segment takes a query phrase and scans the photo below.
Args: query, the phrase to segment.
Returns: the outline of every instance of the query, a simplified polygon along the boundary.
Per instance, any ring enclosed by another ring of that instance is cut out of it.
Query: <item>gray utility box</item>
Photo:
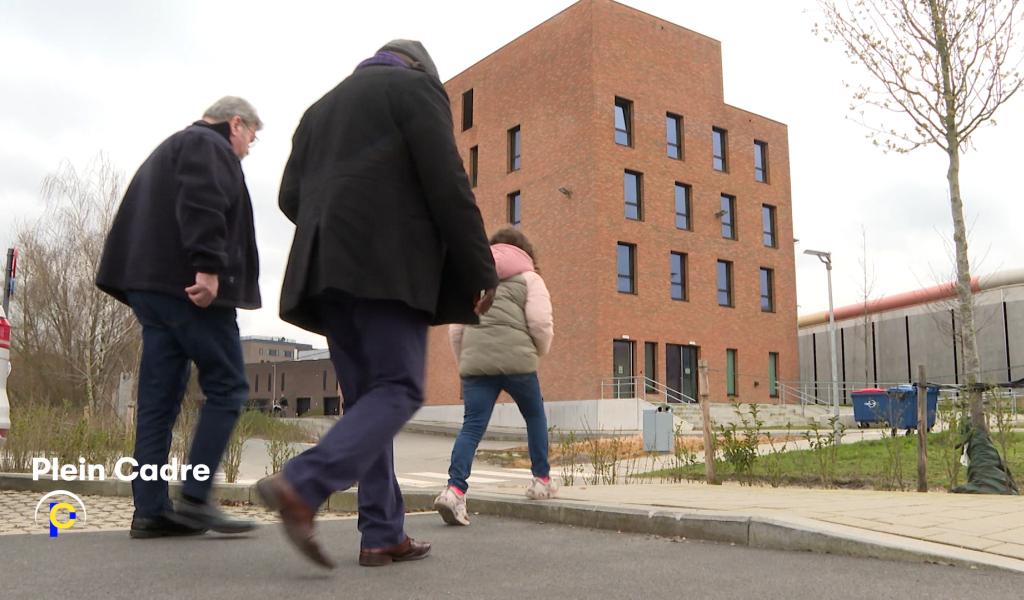
[[[669,405],[663,404],[653,409],[643,410],[643,449],[647,452],[674,452],[674,415]]]

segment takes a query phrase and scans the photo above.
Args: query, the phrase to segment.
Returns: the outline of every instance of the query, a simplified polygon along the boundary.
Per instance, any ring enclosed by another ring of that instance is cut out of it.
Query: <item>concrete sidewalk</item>
[[[832,551],[829,546],[847,541],[875,548],[866,555],[965,564],[982,564],[1024,572],[1024,497],[965,495],[940,492],[924,493],[753,487],[730,484],[712,486],[696,483],[565,487],[558,496],[563,501],[680,514],[747,518],[752,523],[774,524],[790,531],[791,546],[784,539],[776,540],[773,547],[800,550]],[[822,547],[804,537],[812,533],[821,537]]]

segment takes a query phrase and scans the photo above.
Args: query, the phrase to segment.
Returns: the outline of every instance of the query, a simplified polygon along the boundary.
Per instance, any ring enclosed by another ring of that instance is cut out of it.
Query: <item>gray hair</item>
[[[230,120],[234,116],[240,117],[243,122],[257,130],[262,129],[263,125],[254,107],[247,101],[242,98],[233,96],[225,96],[217,101],[204,112],[203,117],[209,119],[214,122],[222,122]]]

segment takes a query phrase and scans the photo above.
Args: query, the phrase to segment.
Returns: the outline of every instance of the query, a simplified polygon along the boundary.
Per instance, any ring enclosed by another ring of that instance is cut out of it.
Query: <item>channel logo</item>
[[[48,509],[44,509],[48,517],[49,537],[57,538],[60,530],[70,529],[76,523],[78,519],[87,520],[86,506],[81,498],[71,492],[64,490],[56,490],[43,496],[37,504],[34,514],[35,524],[39,525],[39,511],[50,498],[61,497],[66,497],[74,500],[80,508],[79,512],[72,503],[61,501],[52,501],[48,503]],[[58,519],[61,510],[67,511],[67,518],[63,520]]]

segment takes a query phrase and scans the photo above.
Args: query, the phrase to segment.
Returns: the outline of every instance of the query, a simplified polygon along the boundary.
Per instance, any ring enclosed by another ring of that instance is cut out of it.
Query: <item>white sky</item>
[[[303,111],[385,41],[400,37],[422,40],[445,81],[572,3],[566,0],[521,0],[515,3],[468,1],[313,2],[0,0],[0,249],[12,244],[16,225],[43,212],[38,186],[65,159],[82,169],[102,150],[128,178],[161,140],[195,120],[214,99],[227,94],[244,96],[256,106],[266,125],[244,166],[256,213],[264,309],[239,312],[242,334],[285,336],[323,346],[322,339],[278,320],[277,299],[293,228],[276,207],[277,188],[294,128]],[[847,119],[850,96],[843,83],[857,81],[863,74],[846,60],[839,47],[822,42],[810,31],[819,12],[813,0],[715,0],[626,0],[626,4],[722,41],[726,102],[789,125],[800,313],[827,308],[825,273],[817,259],[800,253],[807,248],[833,251],[836,306],[856,302],[861,292],[861,226],[868,228],[869,262],[875,273],[874,296],[887,295],[946,280],[952,275],[951,224],[945,181],[946,160],[939,149],[923,149],[909,155],[884,154],[865,139],[866,129]],[[1024,217],[1019,171],[1024,99],[1017,97],[996,116],[1000,124],[977,133],[973,150],[963,157],[961,175],[976,274],[1022,266],[1020,230]]]

